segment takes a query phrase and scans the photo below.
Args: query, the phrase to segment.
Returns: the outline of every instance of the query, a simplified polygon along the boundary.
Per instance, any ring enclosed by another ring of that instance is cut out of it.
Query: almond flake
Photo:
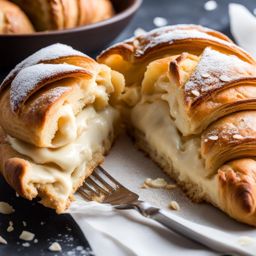
[[[179,204],[175,201],[171,201],[170,205],[169,203],[169,208],[173,210],[179,211],[180,209],[180,208]]]
[[[224,75],[222,75],[218,78],[222,81],[225,82],[229,82],[231,80],[228,76]]]
[[[0,202],[0,213],[5,214],[10,214],[14,212],[15,211],[13,207],[9,204],[5,202]]]
[[[28,241],[32,241],[34,238],[35,236],[36,235],[28,231],[22,231],[21,235],[18,237],[22,240]]]
[[[154,25],[157,27],[162,27],[167,25],[168,23],[167,19],[166,19],[162,17],[155,17],[153,21]]]
[[[145,30],[141,28],[137,28],[134,32],[134,34],[136,37],[139,36],[143,35],[147,32]]]
[[[213,0],[212,0],[205,2],[204,7],[204,9],[207,11],[211,11],[215,10],[218,6],[217,2]]]
[[[238,139],[239,140],[245,138],[239,134],[236,134],[234,135],[233,136],[234,139]]]
[[[7,232],[11,232],[15,229],[14,228],[11,224],[9,227],[8,225]]]
[[[152,188],[165,188],[167,184],[167,182],[162,178],[158,178],[154,180],[150,179],[152,178],[147,178],[144,183],[148,186]]]
[[[219,137],[216,135],[211,135],[213,136],[209,136],[208,139],[211,140],[215,141],[218,140]]]
[[[199,97],[200,96],[200,92],[197,90],[192,90],[191,92],[194,96]]]
[[[210,76],[210,74],[208,73],[204,73],[200,75],[202,76],[201,77],[205,78],[209,78]]]
[[[0,244],[7,244],[7,242],[1,235],[0,238]]]
[[[54,244],[53,242],[49,248],[50,252],[51,251],[57,252],[62,250],[62,249],[59,243],[58,242],[54,242]]]

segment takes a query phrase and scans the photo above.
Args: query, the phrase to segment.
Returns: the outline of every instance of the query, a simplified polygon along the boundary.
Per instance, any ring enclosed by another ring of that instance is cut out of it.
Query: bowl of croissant
[[[90,53],[98,51],[114,40],[127,25],[141,4],[142,0],[129,0],[125,1],[111,0],[0,0],[0,52],[1,58],[0,63],[0,67],[10,68],[25,57],[37,50],[52,43],[66,43],[84,52]]]

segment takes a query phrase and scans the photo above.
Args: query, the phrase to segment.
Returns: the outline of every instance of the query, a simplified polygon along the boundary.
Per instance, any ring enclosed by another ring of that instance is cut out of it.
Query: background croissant
[[[14,34],[33,33],[34,29],[31,23],[26,15],[19,7],[12,3],[8,1],[4,0],[0,0],[0,34]]]
[[[234,44],[231,40],[221,33],[200,26],[188,25],[180,25],[161,28],[116,45],[105,51],[98,57],[99,61],[124,74],[126,81],[126,91],[122,96],[120,106],[125,109],[131,128],[129,132],[135,137],[138,147],[148,153],[170,176],[174,178],[190,198],[197,202],[206,201],[218,207],[237,220],[256,226],[256,87],[256,62],[249,54]]]
[[[89,24],[104,20],[109,18],[114,15],[114,11],[111,2],[108,0],[45,0],[41,1],[37,0],[11,0],[20,6],[25,12],[28,16],[32,22],[37,31],[57,30],[61,29],[72,28],[78,26]]]

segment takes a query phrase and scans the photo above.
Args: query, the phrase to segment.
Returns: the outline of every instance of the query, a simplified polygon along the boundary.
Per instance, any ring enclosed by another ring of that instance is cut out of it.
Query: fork
[[[152,206],[150,204],[140,200],[138,195],[125,187],[116,180],[105,170],[99,165],[94,171],[84,182],[78,191],[81,196],[88,201],[97,201],[101,203],[111,204],[114,208],[119,210],[134,209],[138,211],[143,216],[154,220],[171,230],[190,239],[218,252],[231,255],[245,255],[252,256],[252,254],[236,244],[230,245],[224,242],[219,238],[208,237],[196,230],[184,224],[182,220],[177,217],[172,217],[162,210]]]

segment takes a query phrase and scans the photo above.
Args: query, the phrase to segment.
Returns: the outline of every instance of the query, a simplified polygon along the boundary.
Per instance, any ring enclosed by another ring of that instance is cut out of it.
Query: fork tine
[[[97,194],[95,195],[99,196],[101,195],[97,192],[99,191],[95,191],[97,190],[95,189],[92,189],[92,186],[94,188],[94,186],[89,184],[88,182],[87,184],[87,180],[85,180],[82,186],[83,188],[93,193],[93,194]]]
[[[102,193],[106,195],[110,193],[109,192],[105,190],[98,184],[90,177],[89,176],[86,180],[88,184],[92,185],[94,188],[96,190],[100,193]]]
[[[82,196],[83,197],[87,200],[90,201],[91,199],[91,195],[88,195],[82,187],[80,187],[79,190],[79,192]]]
[[[98,165],[97,170],[102,173],[107,177],[108,177],[109,181],[110,180],[116,185],[120,187],[124,187],[122,185],[109,174],[107,172],[103,167],[99,166]]]
[[[96,180],[100,181],[101,184],[111,192],[114,192],[115,190],[116,189],[109,184],[103,179],[94,171],[91,175],[92,178],[93,176]]]

